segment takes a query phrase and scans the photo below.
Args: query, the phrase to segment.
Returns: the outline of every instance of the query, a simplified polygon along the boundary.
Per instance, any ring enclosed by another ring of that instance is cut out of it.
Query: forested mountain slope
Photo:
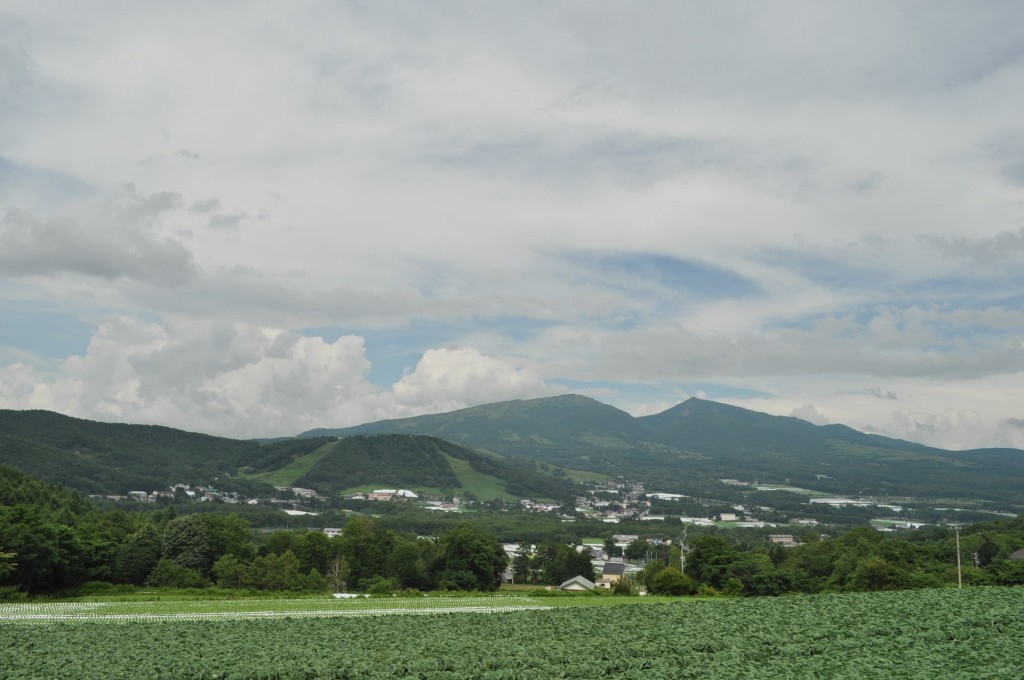
[[[722,477],[774,483],[788,483],[836,493],[902,495],[956,498],[982,498],[1024,505],[1024,452],[1014,449],[951,451],[859,432],[843,425],[818,426],[796,418],[775,416],[695,398],[655,415],[636,418],[602,403],[577,395],[485,405],[448,413],[372,423],[350,428],[312,431],[301,436],[391,432],[432,434],[472,447],[575,467],[695,489]]]
[[[705,492],[721,478],[789,484],[833,493],[983,499],[1024,506],[1024,452],[1016,449],[945,450],[860,432],[842,425],[817,426],[797,418],[774,416],[694,398],[656,415],[637,417],[580,395],[482,405],[449,413],[378,422],[343,429],[310,431],[295,439],[280,439],[265,445],[154,426],[97,423],[43,411],[0,411],[0,460],[44,479],[91,493],[124,493],[132,489],[155,490],[176,482],[245,485],[246,478],[275,482],[273,472],[288,482],[332,491],[367,484],[408,487],[415,478],[421,487],[466,489],[469,474],[485,480],[486,494],[566,498],[571,484],[539,466],[540,462],[657,483],[660,487]],[[439,441],[355,440],[352,436],[374,434],[428,435]],[[333,444],[342,435],[344,444]]]
[[[59,483],[86,493],[124,494],[130,490],[159,491],[174,483],[214,484],[222,490],[239,490],[248,495],[269,492],[271,483],[307,487],[325,494],[361,486],[445,489],[457,495],[473,494],[486,501],[499,496],[507,500],[522,497],[568,500],[573,494],[573,482],[542,470],[535,461],[479,453],[444,440],[425,436],[396,435],[284,439],[276,440],[262,446],[254,441],[236,440],[154,426],[100,423],[43,411],[0,411],[0,461],[51,483]]]
[[[161,489],[174,482],[208,482],[220,473],[229,472],[261,451],[257,443],[188,432],[160,426],[103,423],[70,417],[47,411],[22,411],[0,410],[0,462],[17,467],[50,482],[64,484],[91,493],[124,493],[128,490],[146,490]]]
[[[296,486],[314,488],[324,494],[368,486],[444,491],[457,495],[470,494],[489,501],[496,492],[507,498],[519,497],[550,498],[565,501],[573,496],[574,486],[570,480],[542,472],[536,461],[483,454],[436,437],[421,435],[354,435],[339,439],[320,438],[312,441],[325,442],[307,455],[309,464],[292,467],[301,472],[287,481]],[[294,457],[289,461],[278,459],[246,468],[246,474],[258,478],[262,475],[272,476],[301,457]],[[294,446],[308,440],[299,439]]]

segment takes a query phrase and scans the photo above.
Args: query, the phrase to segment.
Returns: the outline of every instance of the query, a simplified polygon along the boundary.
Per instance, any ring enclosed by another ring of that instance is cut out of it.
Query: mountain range
[[[565,396],[488,404],[451,412],[370,423],[349,428],[312,430],[299,436],[341,436],[388,433],[427,434],[477,449],[659,483],[663,486],[699,491],[721,478],[788,484],[832,493],[943,498],[976,498],[1024,505],[1024,450],[1000,448],[953,451],[861,432],[843,425],[818,426],[794,417],[774,416],[695,397],[660,413],[639,418],[585,396]]]
[[[124,493],[130,489],[154,490],[175,482],[208,483],[254,493],[273,484],[307,486],[328,493],[364,486],[414,486],[511,498],[529,496],[561,499],[571,494],[570,479],[616,476],[649,483],[659,490],[714,495],[723,478],[795,486],[836,494],[988,500],[1014,510],[1024,504],[1024,451],[1013,449],[946,450],[860,432],[842,425],[817,426],[797,418],[774,416],[695,397],[656,415],[638,417],[584,396],[565,396],[488,404],[445,413],[376,422],[347,428],[311,430],[295,437],[262,442],[224,438],[156,426],[100,423],[48,412],[0,410],[0,461],[44,480],[92,493]]]

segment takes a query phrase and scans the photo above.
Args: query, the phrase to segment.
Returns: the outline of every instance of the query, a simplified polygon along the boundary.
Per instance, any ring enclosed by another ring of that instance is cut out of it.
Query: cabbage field
[[[1024,588],[974,588],[970,589],[732,599],[693,599],[650,603],[636,598],[627,606],[587,606],[630,601],[617,598],[572,598],[572,607],[548,607],[542,598],[523,597],[257,600],[99,603],[33,603],[0,605],[0,678],[753,678],[1024,678]]]

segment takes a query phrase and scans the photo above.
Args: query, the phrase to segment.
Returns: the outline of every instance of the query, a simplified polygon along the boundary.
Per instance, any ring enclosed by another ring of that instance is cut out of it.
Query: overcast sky
[[[379,2],[195,2],[7,0],[0,11],[0,408],[42,408],[104,421],[152,423],[238,437],[282,435],[519,398],[578,392],[642,416],[695,396],[950,448],[1024,446],[1024,33],[1020,2]]]

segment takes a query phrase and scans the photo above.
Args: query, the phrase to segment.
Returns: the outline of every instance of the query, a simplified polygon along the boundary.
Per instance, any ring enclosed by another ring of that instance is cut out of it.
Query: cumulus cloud
[[[813,404],[806,404],[801,407],[793,410],[790,414],[790,416],[802,419],[816,425],[824,425],[829,424],[830,420],[818,411]]]
[[[388,390],[369,382],[370,365],[362,337],[349,335],[330,342],[281,330],[230,322],[181,320],[160,324],[121,316],[99,326],[83,356],[69,357],[55,374],[47,375],[21,362],[0,369],[0,408],[41,408],[104,421],[159,423],[190,430],[240,437],[291,435],[314,427],[332,427],[459,408],[497,400],[543,396],[565,391],[545,383],[533,370],[506,359],[488,357],[473,348],[428,350],[414,369]]]
[[[163,423],[190,430],[244,436],[293,434],[307,427],[358,422],[371,418],[385,405],[378,390],[365,379],[369,368],[361,338],[346,335],[331,343],[278,330],[237,323],[180,321],[164,325],[123,317],[101,324],[84,355],[68,358],[59,373],[49,379],[20,364],[4,368],[2,397],[7,407],[51,409],[81,417],[110,421]]]
[[[37,384],[37,377],[32,367],[26,363],[16,362],[0,368],[0,405],[6,404],[15,407],[24,408],[26,404],[31,403],[31,396]]]
[[[406,408],[452,410],[480,403],[551,395],[566,391],[546,383],[538,372],[513,360],[485,356],[475,349],[465,348],[428,350],[414,369],[392,386],[396,400]]]

